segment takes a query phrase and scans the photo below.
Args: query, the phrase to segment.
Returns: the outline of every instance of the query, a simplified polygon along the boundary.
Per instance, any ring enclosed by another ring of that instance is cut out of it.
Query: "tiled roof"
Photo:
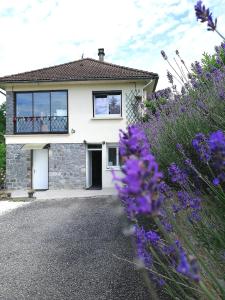
[[[89,58],[85,58],[80,60],[75,61],[50,67],[22,73],[1,77],[0,78],[0,82],[4,83],[23,82],[31,82],[36,81],[40,82],[45,81],[77,81],[100,80],[113,80],[154,79],[158,79],[158,74],[150,72],[121,66]]]

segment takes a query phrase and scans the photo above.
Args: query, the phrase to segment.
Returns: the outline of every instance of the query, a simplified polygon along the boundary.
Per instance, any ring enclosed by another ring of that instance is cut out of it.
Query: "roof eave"
[[[118,81],[137,80],[147,80],[154,79],[158,81],[158,74],[152,74],[152,75],[144,77],[133,77],[119,78],[121,77],[115,78],[96,78],[78,79],[53,79],[55,80],[50,79],[40,80],[41,79],[33,80],[7,80],[1,81],[0,79],[0,85],[3,84],[10,84],[17,83],[15,84],[24,83],[35,83],[58,82],[79,82],[98,81],[113,81],[117,80]]]

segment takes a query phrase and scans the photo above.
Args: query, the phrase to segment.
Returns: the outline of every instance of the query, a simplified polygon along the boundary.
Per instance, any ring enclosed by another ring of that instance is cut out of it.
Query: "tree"
[[[6,104],[5,102],[0,105],[0,143],[4,143],[4,137],[6,126]]]

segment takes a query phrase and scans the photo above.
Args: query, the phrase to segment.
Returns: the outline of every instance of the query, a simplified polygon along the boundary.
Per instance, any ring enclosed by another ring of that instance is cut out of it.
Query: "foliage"
[[[225,99],[225,65],[220,60],[220,68],[214,68],[209,71],[204,69],[200,63],[196,62],[192,65],[193,76],[189,72],[190,80],[185,82],[181,94],[176,91],[173,96],[169,100],[153,113],[146,108],[147,117],[148,122],[145,122],[143,126],[146,130],[148,136],[152,146],[152,150],[156,155],[161,168],[165,171],[170,163],[174,162],[179,163],[181,156],[176,147],[177,143],[181,143],[186,149],[194,152],[190,148],[190,142],[199,131],[206,134],[219,129],[225,130],[225,104],[223,100]],[[225,55],[225,46],[223,43],[219,48]],[[182,80],[185,80],[184,75]]]
[[[127,132],[121,132],[120,139],[120,153],[123,162],[122,171],[123,176],[119,178],[114,175],[117,190],[130,223],[133,227],[133,234],[136,240],[138,264],[148,276],[150,290],[163,290],[167,299],[225,299],[224,263],[225,237],[224,217],[225,211],[225,54],[225,42],[215,48],[216,52],[213,56],[204,54],[202,63],[196,62],[192,65],[191,72],[187,68],[178,51],[176,51],[181,64],[176,64],[178,70],[172,66],[165,52],[161,52],[163,57],[173,70],[173,76],[169,71],[167,75],[173,91],[172,96],[166,97],[154,95],[146,101],[144,122],[128,128]],[[217,32],[217,21],[212,19],[212,13],[202,5],[202,1],[198,1],[195,7],[197,19],[207,23],[209,29]],[[175,79],[184,84],[180,94],[174,83]],[[154,294],[154,299],[159,298]]]
[[[220,69],[224,64],[225,66],[225,55],[224,48],[225,44],[223,42],[220,47],[215,47],[215,49],[216,53],[212,55],[205,53],[203,55],[201,62],[202,67],[205,72],[211,72],[216,69]]]
[[[1,143],[0,144],[0,169],[4,169],[3,170],[5,169],[5,165],[6,161],[5,162],[6,151],[5,144]]]
[[[223,279],[224,269],[220,267],[223,260],[220,256],[225,246],[225,231],[224,227],[225,195],[224,187],[225,177],[225,168],[223,162],[225,158],[225,136],[222,131],[213,132],[209,137],[199,133],[192,142],[190,146],[200,162],[196,166],[187,155],[182,146],[177,147],[183,158],[181,168],[174,163],[170,165],[166,176],[163,181],[163,175],[152,153],[145,132],[138,126],[130,126],[127,132],[121,132],[120,141],[120,152],[123,162],[122,172],[124,176],[120,178],[114,175],[114,180],[117,181],[116,187],[130,221],[134,226],[134,233],[137,245],[137,253],[140,263],[147,272],[149,277],[156,287],[163,288],[169,299],[177,299],[181,296],[185,299],[223,299],[225,292]],[[204,172],[199,173],[199,166]]]
[[[0,107],[0,143],[3,143],[4,141],[4,136],[3,136],[5,133],[6,123],[5,125],[6,121],[6,104],[5,102],[1,104]]]

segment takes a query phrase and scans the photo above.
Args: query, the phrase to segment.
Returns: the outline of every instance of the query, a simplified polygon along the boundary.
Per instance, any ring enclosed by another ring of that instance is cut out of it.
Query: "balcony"
[[[53,133],[68,133],[68,117],[66,116],[50,116],[40,117],[36,116],[34,117],[14,117],[13,122],[14,120],[14,132],[17,134],[36,134]]]

